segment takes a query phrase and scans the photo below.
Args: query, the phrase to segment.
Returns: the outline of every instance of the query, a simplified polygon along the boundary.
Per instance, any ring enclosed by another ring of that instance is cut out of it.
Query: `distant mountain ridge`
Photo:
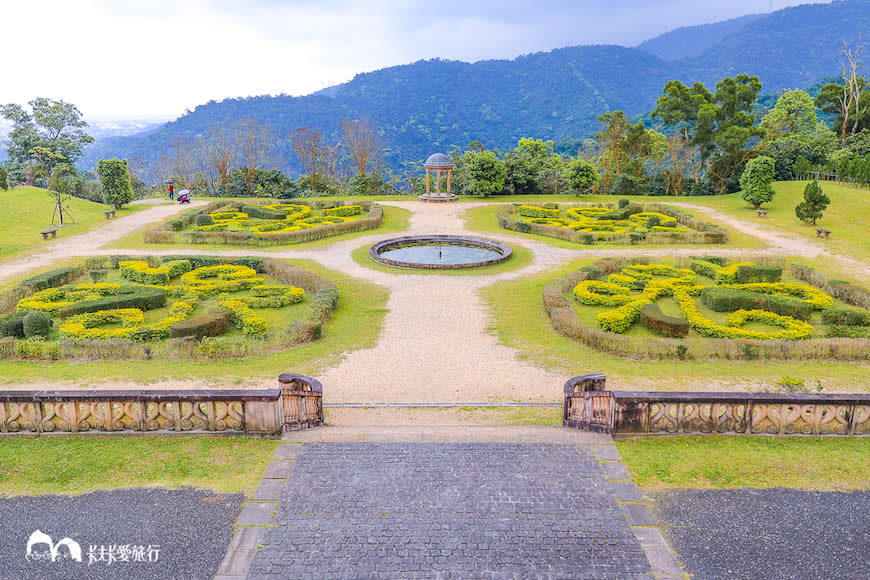
[[[853,44],[870,25],[870,1],[841,0],[828,4],[805,5],[703,26],[676,30],[631,48],[609,45],[570,47],[508,59],[471,62],[428,60],[357,75],[347,83],[303,97],[262,96],[207,103],[151,133],[103,140],[87,148],[81,166],[92,167],[98,159],[109,157],[155,158],[174,136],[195,137],[204,135],[207,128],[248,116],[268,122],[280,137],[275,149],[286,161],[284,168],[295,174],[300,172],[289,146],[289,134],[300,126],[318,127],[334,142],[338,140],[339,119],[369,116],[383,133],[383,145],[388,148],[386,163],[393,168],[423,159],[434,151],[448,152],[452,144],[463,148],[474,139],[491,148],[511,149],[520,137],[551,139],[584,138],[596,132],[598,115],[621,108],[631,117],[651,110],[666,81],[678,78],[686,83],[702,82],[712,90],[719,79],[741,73],[757,74],[762,80],[765,93],[778,93],[781,88],[801,88],[839,72],[843,39]],[[681,49],[686,56],[672,60]]]

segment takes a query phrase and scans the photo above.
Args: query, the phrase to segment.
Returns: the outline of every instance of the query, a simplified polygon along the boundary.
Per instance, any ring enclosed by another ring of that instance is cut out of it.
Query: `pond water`
[[[384,250],[379,255],[383,258],[405,263],[433,265],[446,264],[452,265],[471,264],[497,259],[501,257],[501,253],[493,249],[476,246],[456,244],[446,244],[420,243]]]

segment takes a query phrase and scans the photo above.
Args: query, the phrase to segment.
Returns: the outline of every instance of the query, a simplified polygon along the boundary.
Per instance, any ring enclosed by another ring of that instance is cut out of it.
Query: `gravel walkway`
[[[849,493],[817,492],[775,488],[771,489],[705,490],[682,490],[646,494],[655,497],[653,510],[685,568],[696,580],[737,579],[753,580],[757,579],[774,580],[812,579],[865,580],[870,577],[870,491],[861,491]]]
[[[115,578],[151,580],[156,578],[184,580],[209,579],[214,576],[231,540],[233,522],[244,499],[242,494],[225,495],[189,488],[174,490],[150,489],[127,489],[95,492],[73,497],[53,495],[0,498],[0,580],[26,580]],[[46,544],[34,545],[30,561],[27,557],[28,540],[36,529],[47,534],[55,545],[65,537],[77,542],[81,549],[81,562],[62,558],[68,551],[60,547],[61,557],[53,562],[41,556],[49,552]]]

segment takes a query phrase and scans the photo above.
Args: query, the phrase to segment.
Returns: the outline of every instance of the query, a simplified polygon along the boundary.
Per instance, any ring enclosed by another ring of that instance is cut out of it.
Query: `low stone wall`
[[[146,391],[124,390],[98,391],[0,391],[0,435],[30,435],[52,433],[120,432],[157,433],[231,433],[257,435],[276,435],[283,431],[323,425],[322,386],[314,378],[288,373],[280,375],[278,388],[254,390],[164,390]]]
[[[655,392],[604,391],[606,377],[598,372],[570,379],[565,386],[563,425],[586,430],[605,432],[620,436],[687,434],[816,435],[870,436],[870,395],[789,393],[784,394],[750,393]]]

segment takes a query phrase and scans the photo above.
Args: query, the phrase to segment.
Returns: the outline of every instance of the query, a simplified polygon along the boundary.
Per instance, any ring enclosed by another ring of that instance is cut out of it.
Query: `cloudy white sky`
[[[722,20],[820,0],[570,0],[46,0],[12,0],[3,6],[3,57],[0,103],[23,103],[40,95],[76,104],[87,118],[175,117],[209,100],[264,94],[303,95],[351,79],[354,74],[428,58],[475,60],[501,58],[578,44],[620,44],[629,47],[673,28]]]

